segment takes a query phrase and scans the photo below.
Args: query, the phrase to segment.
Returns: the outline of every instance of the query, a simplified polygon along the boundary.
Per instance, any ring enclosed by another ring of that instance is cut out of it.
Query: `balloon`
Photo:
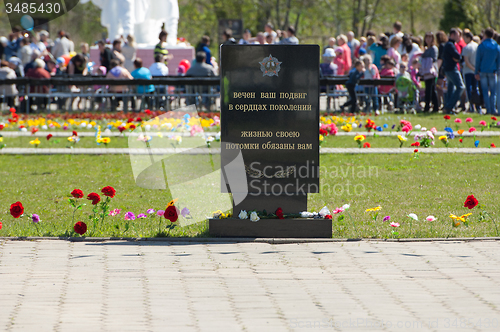
[[[65,61],[65,62],[66,67],[69,63],[71,59],[71,56],[69,54],[65,54],[61,56]]]
[[[179,65],[185,67],[186,71],[191,67],[191,66],[190,62],[186,59],[184,59],[180,61]]]

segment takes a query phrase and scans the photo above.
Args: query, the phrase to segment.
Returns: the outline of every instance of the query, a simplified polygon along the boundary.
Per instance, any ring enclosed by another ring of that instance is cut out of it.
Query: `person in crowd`
[[[395,37],[397,37],[401,39],[401,41],[404,35],[404,34],[402,31],[402,24],[400,21],[396,21],[393,25],[393,33],[389,38],[389,43],[391,43],[392,39]],[[400,44],[398,49],[396,50],[401,54],[402,52],[402,44]]]
[[[72,46],[72,42],[67,38],[66,33],[62,30],[61,29],[58,33],[58,38],[55,40],[54,45],[51,50],[51,52],[55,58],[61,57],[62,56],[68,54],[73,51],[71,47]]]
[[[358,85],[359,81],[363,76],[365,69],[363,62],[358,60],[354,63],[354,67],[349,73],[349,77],[345,85],[348,91],[349,95],[349,100],[340,107],[343,112],[346,106],[351,106],[351,113],[357,112],[357,105],[356,86]]]
[[[421,76],[424,80],[425,86],[425,103],[424,112],[430,112],[430,104],[432,100],[433,112],[437,113],[439,110],[439,104],[435,87],[436,85],[437,69],[438,49],[435,43],[435,38],[433,32],[426,32],[424,39],[424,47],[425,49],[422,55],[422,65],[420,71]]]
[[[186,73],[186,76],[199,77],[208,77],[215,76],[212,66],[207,64],[205,59],[206,53],[202,51],[196,53],[196,61],[194,62]]]
[[[251,32],[249,29],[245,29],[242,37],[238,42],[239,45],[243,45],[254,44],[254,42],[252,39]]]
[[[22,38],[23,40],[22,36],[17,33],[13,33],[15,32],[9,34],[8,38],[8,42],[5,48],[4,49],[5,58],[7,61],[12,57],[18,57],[18,52],[20,48],[20,45]]]
[[[356,51],[360,45],[360,41],[359,41],[356,39],[353,31],[349,31],[347,34],[347,38],[348,40],[347,44],[350,50],[351,54],[351,62],[355,62],[353,61],[357,58],[356,57],[355,55]]]
[[[170,60],[173,58],[172,57],[169,53],[167,47],[168,47],[167,40],[168,35],[167,31],[163,30],[162,30],[159,35],[159,43],[155,46],[154,53],[155,57],[156,55],[157,54],[161,54],[165,56],[166,61]]]
[[[152,76],[168,76],[169,74],[169,70],[165,63],[165,56],[161,54],[157,54],[155,57],[155,61],[149,68],[150,72]]]
[[[478,45],[473,39],[473,35],[469,30],[465,31],[464,29],[463,39],[466,45],[462,50],[462,57],[464,61],[463,72],[465,83],[467,97],[469,101],[469,112],[481,112],[479,99],[480,99],[478,84],[478,82],[475,77],[476,56]]]
[[[466,45],[466,44],[463,38],[463,30],[458,27],[456,28],[459,38],[458,36],[458,40],[455,44],[458,53],[461,54],[463,49]]]
[[[98,47],[100,51],[100,62],[101,66],[105,67],[108,73],[111,67],[111,61],[115,58],[113,53],[107,46],[106,48],[106,44],[104,40],[100,40],[98,43]]]
[[[407,54],[407,57],[406,62],[412,63],[414,59],[415,56],[422,53],[422,52],[418,43],[417,42],[416,38],[412,37],[407,34],[405,34],[402,39],[402,48],[401,46],[402,51],[401,56]]]
[[[324,52],[329,48],[335,50],[336,46],[336,38],[334,37],[330,37],[328,43],[329,44],[325,47]]]
[[[62,74],[61,70],[58,67],[55,60],[50,57],[49,55],[45,55],[42,59],[45,63],[46,65],[45,69],[48,71],[51,76],[61,76]]]
[[[4,55],[6,46],[7,46],[8,40],[5,36],[1,36],[0,39],[0,60],[3,59],[4,59]]]
[[[222,35],[223,43],[221,44],[226,45],[233,45],[237,44],[236,40],[232,37],[233,33],[231,29],[227,28],[226,28],[223,33]]]
[[[324,53],[322,57],[323,57],[323,61],[320,65],[320,75],[322,78],[326,77],[330,77],[337,76],[337,66],[334,62],[335,55],[335,51],[331,48],[326,48]],[[330,111],[331,98],[329,95],[327,98],[327,111]],[[321,92],[328,92],[326,86],[321,86],[320,89]]]
[[[47,51],[50,52],[53,45],[52,41],[49,39],[50,33],[45,30],[43,30],[39,32],[39,37],[40,43],[44,45]]]
[[[380,76],[383,77],[396,77],[398,74],[395,70],[396,65],[393,59],[386,56],[388,58],[382,58],[381,60],[384,64],[381,70],[380,71]],[[379,93],[386,95],[390,95],[389,94],[395,85],[383,85],[379,86]]]
[[[359,40],[359,46],[355,49],[354,54],[354,58],[360,58],[362,55],[359,54],[360,49],[364,49],[366,54],[367,46],[367,38],[363,36],[361,36]]]
[[[345,62],[343,52],[344,54],[344,49],[341,47],[337,47],[335,50],[335,54],[334,63],[337,67],[337,75],[341,76],[346,75],[346,64]]]
[[[382,69],[382,65],[381,60],[382,56],[387,55],[387,52],[389,48],[389,41],[388,37],[382,34],[379,37],[379,41],[370,45],[368,49],[372,52],[373,62],[378,68],[379,70]]]
[[[133,78],[128,70],[121,66],[121,62],[117,59],[113,59],[110,63],[110,68],[111,68],[108,72],[106,76],[106,78],[118,80],[132,80]],[[127,88],[126,86],[120,86],[112,85],[108,88],[110,92],[115,92],[120,93],[124,92]]]
[[[445,77],[444,70],[443,65],[442,67],[443,59],[444,46],[448,41],[448,37],[444,31],[441,30],[436,33],[436,45],[438,48],[438,59],[437,63],[438,67],[438,78],[436,82],[436,91],[440,105],[444,106],[445,102],[444,89],[444,81]]]
[[[395,36],[390,41],[390,47],[387,52],[388,56],[393,59],[398,67],[401,61],[401,56],[399,52],[398,51],[400,48],[402,41],[401,37]]]
[[[25,75],[24,68],[22,64],[22,61],[17,57],[12,57],[8,60],[9,64],[9,67],[15,71],[17,77],[24,77]]]
[[[499,46],[495,40],[493,40],[494,30],[490,27],[484,31],[483,41],[477,46],[475,69],[475,78],[480,81],[483,98],[487,114],[493,114],[497,113],[495,108],[497,77],[497,72],[500,67],[500,51]]]
[[[29,40],[26,38],[25,38],[21,40],[21,44],[20,52],[19,50],[21,60],[24,66],[30,62],[31,62],[32,59],[31,59],[33,52],[33,50],[29,44],[30,44]]]
[[[205,53],[205,60],[207,64],[211,65],[211,52],[209,48],[210,42],[210,37],[205,35],[201,38],[201,41],[199,45],[196,49],[196,51],[197,53],[201,51]]]
[[[25,64],[23,64],[24,70],[26,74],[31,68],[36,68],[35,61],[36,59],[40,57],[40,55],[41,55],[39,51],[35,51],[35,49],[32,53],[31,57],[31,61],[29,63]]]
[[[90,51],[89,44],[84,42],[83,42],[81,43],[80,44],[80,50],[82,55],[86,57],[87,60],[91,59],[90,58]]]
[[[71,38],[70,34],[66,32],[65,35],[66,39],[67,38],[69,46],[69,53],[73,53],[75,50],[75,48],[73,40]]]
[[[349,47],[347,44],[348,40],[346,35],[342,34],[338,36],[337,41],[338,47],[341,47],[343,50],[342,56],[345,64],[345,72],[349,72],[351,68],[352,64],[351,57],[351,52]]]
[[[32,40],[30,46],[33,50],[37,50],[38,51],[42,54],[44,55],[47,54],[47,48],[44,43],[40,41],[40,36],[41,36],[40,32],[33,34],[31,38]]]
[[[26,77],[38,79],[47,79],[51,77],[49,73],[45,69],[45,62],[41,59],[38,58],[34,60],[34,67],[27,70],[26,73]],[[40,85],[38,86],[29,86],[30,92],[48,94],[49,90],[49,85]],[[29,105],[36,105],[45,109],[48,102],[48,98],[33,97],[33,101]],[[21,108],[26,108],[22,106]]]
[[[76,55],[70,59],[67,70],[68,75],[80,75],[84,76],[88,74],[87,63],[87,59],[82,53]]]
[[[461,74],[457,66],[462,56],[458,52],[455,45],[459,37],[458,31],[453,27],[450,31],[448,42],[444,45],[443,56],[443,68],[447,81],[448,88],[444,110],[445,114],[450,114],[454,113],[455,106],[461,95],[465,91],[465,86],[462,80]]]
[[[292,45],[297,45],[299,44],[299,40],[298,39],[295,35],[296,32],[294,27],[290,25],[286,31],[286,38],[282,39],[279,43],[279,44]]]
[[[264,39],[268,37],[266,36],[271,36],[272,44],[276,43],[277,37],[277,33],[278,32],[274,31],[274,27],[272,23],[269,22],[265,25],[264,30],[265,30],[264,35]]]
[[[124,66],[127,70],[131,71],[135,70],[134,61],[136,58],[136,47],[135,38],[133,35],[129,34],[128,36],[127,34],[127,41],[124,45],[121,50],[121,54],[122,54],[125,60],[124,62]]]
[[[119,60],[122,66],[123,66],[125,62],[125,58],[123,54],[121,53],[122,51],[122,41],[119,39],[117,39],[113,41],[112,46],[112,51],[114,59],[115,59]]]
[[[366,99],[367,111],[371,110],[375,111],[379,109],[379,99],[377,95],[378,93],[378,87],[374,85],[366,86],[365,85],[364,90],[366,95]],[[372,63],[372,57],[369,55],[362,56],[362,60],[365,66],[364,79],[369,79],[373,80],[380,79],[380,75],[378,69],[376,65]]]
[[[262,32],[258,32],[255,38],[256,44],[264,45],[267,44],[265,34]]]
[[[148,68],[143,67],[143,60],[137,57],[134,61],[135,70],[131,72],[131,76],[135,79],[143,79],[152,80],[152,74]],[[156,90],[153,84],[148,85],[141,85],[137,86],[137,93],[145,95],[151,94]],[[150,106],[150,98],[146,97],[146,104]]]
[[[5,96],[1,102],[5,102],[9,108],[15,106],[15,98],[18,93],[18,91],[15,84],[2,84],[0,87],[0,95]],[[10,68],[9,63],[3,59],[0,63],[0,81],[17,78],[16,74],[13,69]]]

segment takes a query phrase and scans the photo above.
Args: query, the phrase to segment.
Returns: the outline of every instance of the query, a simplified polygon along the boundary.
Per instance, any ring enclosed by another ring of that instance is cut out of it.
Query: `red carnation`
[[[4,125],[2,124],[0,124],[0,130],[3,130],[4,129]]]
[[[369,142],[365,142],[363,145],[363,148],[371,148],[371,144]]]
[[[420,150],[416,149],[415,148],[414,153],[418,153],[419,151]]]
[[[121,134],[125,129],[125,127],[123,126],[119,126],[118,129],[120,132]]]
[[[142,118],[141,117],[137,117],[136,120],[138,122],[142,122]]]
[[[332,215],[325,215],[324,219],[332,219]]]
[[[72,131],[73,136],[78,136],[78,135],[77,131]]]
[[[497,118],[493,116],[493,117],[490,118],[495,121],[497,120]]]
[[[467,207],[468,209],[472,209],[476,206],[478,205],[478,200],[473,196],[475,195],[469,195],[464,203],[464,207]]]
[[[459,141],[461,143],[464,141],[460,138]]]
[[[10,212],[13,217],[15,218],[19,218],[24,212],[24,208],[21,202],[18,201],[18,202],[12,204],[10,208]]]
[[[136,128],[135,124],[131,124],[129,128],[131,130],[137,129]]]
[[[87,230],[87,226],[84,222],[80,221],[74,224],[74,230],[77,234],[81,235],[85,234]]]
[[[164,217],[172,222],[176,222],[178,219],[178,212],[177,208],[173,205],[169,206],[168,206],[164,213]]]
[[[496,145],[493,143],[492,142],[490,146],[493,148],[496,148]]]
[[[446,120],[450,120],[451,119],[450,115],[445,115],[444,118]]]
[[[0,231],[2,228],[2,222],[0,222]]]
[[[34,135],[37,131],[38,133],[38,128],[34,127],[32,127],[31,130],[31,134]]]
[[[129,118],[127,121],[127,123],[130,123],[134,121],[134,119],[133,118]]]
[[[53,135],[52,134],[48,134],[46,137],[47,140],[51,140],[49,139],[53,137]]]
[[[420,146],[420,142],[415,142],[410,145],[412,146],[419,147]]]
[[[97,193],[91,192],[93,193],[88,194],[87,199],[90,200],[91,200],[93,205],[97,205],[100,201],[100,197]]]
[[[13,108],[11,108],[8,110],[12,113],[16,113],[16,109],[12,107]]]
[[[280,219],[284,219],[283,212],[282,208],[278,208],[275,213],[279,220]]]
[[[107,187],[102,188],[101,192],[106,196],[113,198],[115,196],[116,192],[116,191],[113,187],[109,186],[105,186]]]
[[[82,190],[78,189],[74,189],[71,193],[71,194],[73,197],[78,199],[83,197],[84,195]]]

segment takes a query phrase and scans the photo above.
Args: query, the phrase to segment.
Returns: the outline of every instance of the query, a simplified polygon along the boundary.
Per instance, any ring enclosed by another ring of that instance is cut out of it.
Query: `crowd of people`
[[[383,101],[387,102],[389,108],[396,107],[402,91],[415,91],[411,94],[416,110],[424,112],[437,112],[441,109],[447,114],[459,111],[496,114],[500,108],[500,84],[497,77],[500,72],[500,35],[489,27],[476,36],[468,29],[452,28],[447,35],[444,31],[428,32],[422,37],[404,33],[400,22],[394,22],[393,31],[379,34],[369,31],[358,39],[353,32],[329,38],[328,43],[323,50],[320,71],[323,77],[348,76],[346,87],[350,99],[344,106],[351,106],[351,111],[358,111],[359,92],[363,95],[363,104],[370,110],[379,110]],[[159,35],[159,42],[154,49],[154,63],[148,68],[144,67],[142,59],[138,58],[134,36],[130,35],[111,41],[101,40],[96,43],[99,49],[99,62],[90,62],[90,51],[88,43],[80,43],[78,53],[69,34],[60,30],[53,41],[47,31],[29,32],[14,29],[8,37],[0,37],[0,79],[20,77],[45,78],[62,75],[100,75],[112,79],[150,79],[154,76],[183,75],[190,76],[218,76],[218,63],[210,49],[210,36],[203,36],[196,47],[195,59],[181,61],[176,73],[169,73],[167,62],[172,59],[167,46],[167,32],[162,30]],[[239,40],[234,39],[231,29],[226,29],[223,34],[223,44],[245,45],[256,44],[272,44],[295,45],[300,44],[292,25],[285,31],[275,30],[271,23],[267,23],[263,31],[254,36],[247,28]],[[0,85],[0,94],[4,95],[9,106],[13,106],[17,92],[16,85]],[[378,80],[382,77],[395,77],[395,85],[379,85],[359,86],[360,79]],[[157,86],[137,86],[137,92],[145,94],[153,93]],[[128,86],[110,86],[110,92],[122,93]],[[36,87],[37,92],[47,93],[48,87]]]

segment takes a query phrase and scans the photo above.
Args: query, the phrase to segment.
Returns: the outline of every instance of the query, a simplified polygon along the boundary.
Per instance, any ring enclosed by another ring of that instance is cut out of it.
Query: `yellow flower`
[[[403,142],[408,140],[407,139],[407,138],[403,136],[399,135],[397,136],[399,140]]]
[[[226,215],[220,210],[218,210],[212,213],[214,219],[215,218],[220,219],[224,219],[228,217],[230,215],[228,212],[228,215]]]
[[[0,142],[3,142],[3,137],[0,137]]]
[[[346,132],[350,132],[352,130],[352,126],[351,124],[347,124],[343,126],[341,126],[341,129]]]
[[[109,137],[105,137],[101,139],[102,143],[107,144],[111,143],[110,142],[110,138]]]
[[[447,141],[449,139],[447,137],[443,135],[444,136],[440,136],[439,139],[439,140],[443,141]]]
[[[354,137],[354,140],[357,141],[361,141],[365,140],[365,136],[363,135],[358,135]]]
[[[466,222],[467,217],[471,215],[472,215],[472,213],[468,213],[461,216],[460,217],[453,214],[449,214],[451,215],[449,217],[456,221],[457,221],[458,224],[461,222]],[[455,227],[458,226],[458,225],[455,225]]]
[[[324,140],[324,136],[320,134],[319,137],[319,141],[323,141]]]
[[[381,206],[378,206],[374,208],[370,208],[365,211],[367,212],[373,212],[381,210]]]
[[[172,200],[168,203],[167,207],[173,206],[175,203],[176,202],[179,200],[177,198]]]
[[[29,142],[29,144],[37,146],[41,143],[39,139],[37,137],[36,139]]]

